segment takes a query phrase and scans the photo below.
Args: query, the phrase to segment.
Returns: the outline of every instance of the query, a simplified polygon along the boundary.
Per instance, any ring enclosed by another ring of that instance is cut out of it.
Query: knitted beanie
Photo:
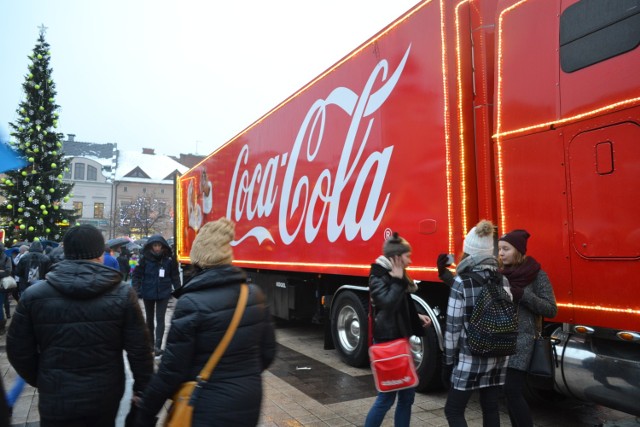
[[[397,232],[394,232],[390,237],[386,239],[383,245],[383,255],[388,258],[401,255],[408,252],[412,251],[410,244],[403,238],[399,236]]]
[[[235,224],[226,218],[222,217],[216,221],[206,223],[198,232],[193,242],[190,254],[190,258],[192,263],[202,268],[206,268],[226,264],[231,264],[233,257],[233,252],[230,243],[233,241],[235,233]]]
[[[531,235],[525,230],[521,229],[517,229],[503,235],[499,240],[504,241],[512,245],[516,249],[523,255],[527,254],[526,253],[527,247],[527,240]]]
[[[101,257],[104,253],[105,247],[105,243],[103,235],[96,227],[86,224],[75,226],[69,229],[64,236],[63,241],[63,246],[65,259],[70,260],[77,260],[96,259]]]
[[[494,226],[489,220],[481,220],[476,226],[471,229],[465,238],[463,246],[463,252],[471,256],[477,256],[492,257],[494,254],[494,240],[493,236],[494,232]]]

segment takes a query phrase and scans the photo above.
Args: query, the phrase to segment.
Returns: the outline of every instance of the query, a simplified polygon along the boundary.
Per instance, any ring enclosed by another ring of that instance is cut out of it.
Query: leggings
[[[465,419],[464,414],[467,404],[474,390],[459,390],[450,388],[445,407],[445,415],[450,427],[467,427],[467,423]],[[480,397],[480,402],[482,410],[484,427],[500,427],[499,405],[498,401],[499,397],[499,386],[492,386],[490,387],[484,387],[479,389]]]
[[[147,300],[143,300],[145,309],[146,322],[150,335],[152,343],[153,342],[156,349],[161,349],[165,330],[165,317],[169,299],[161,300]],[[155,325],[154,322],[154,316],[155,318]]]
[[[533,427],[533,422],[529,406],[523,395],[523,390],[525,386],[527,372],[511,368],[508,368],[505,383],[503,388],[507,403],[508,411],[512,426],[517,427]]]

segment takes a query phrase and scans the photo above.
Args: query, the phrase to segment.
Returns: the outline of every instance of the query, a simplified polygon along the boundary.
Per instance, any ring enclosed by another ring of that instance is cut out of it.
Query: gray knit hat
[[[395,231],[390,237],[386,239],[383,245],[383,255],[388,258],[401,255],[408,252],[412,251],[410,244]]]
[[[202,268],[206,268],[226,264],[231,264],[233,257],[233,252],[230,243],[233,241],[235,233],[235,224],[226,218],[222,217],[216,221],[206,223],[198,232],[193,243],[190,254],[190,258],[192,263]]]
[[[490,257],[494,255],[494,226],[489,220],[481,220],[476,226],[471,229],[465,238],[463,246],[463,252],[473,256],[481,256]]]

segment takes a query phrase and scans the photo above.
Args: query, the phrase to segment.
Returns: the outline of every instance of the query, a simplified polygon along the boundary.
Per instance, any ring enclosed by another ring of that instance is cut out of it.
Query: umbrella
[[[119,237],[117,238],[111,239],[106,242],[106,245],[112,248],[113,248],[131,243],[131,239],[127,237]]]

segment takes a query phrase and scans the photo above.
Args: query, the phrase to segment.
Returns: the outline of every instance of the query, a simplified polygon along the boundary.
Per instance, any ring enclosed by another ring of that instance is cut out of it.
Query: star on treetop
[[[44,36],[48,28],[43,24],[42,24],[38,27],[40,30],[40,35],[43,36]]]

